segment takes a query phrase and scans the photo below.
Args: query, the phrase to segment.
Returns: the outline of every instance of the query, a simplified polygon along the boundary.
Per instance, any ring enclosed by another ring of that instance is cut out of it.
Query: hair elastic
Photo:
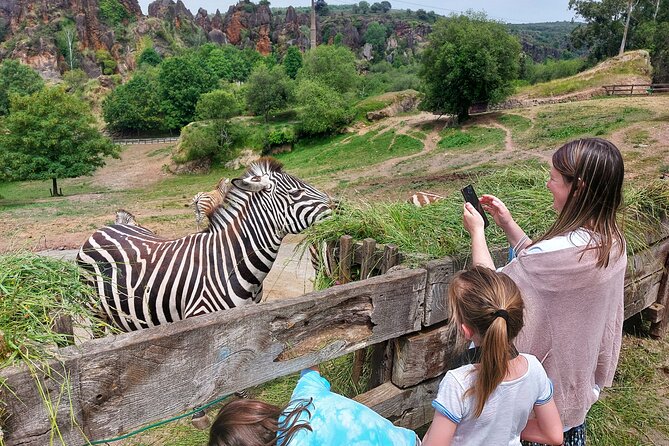
[[[508,322],[508,312],[504,309],[498,309],[493,315],[496,317],[494,318],[501,317],[506,321]]]

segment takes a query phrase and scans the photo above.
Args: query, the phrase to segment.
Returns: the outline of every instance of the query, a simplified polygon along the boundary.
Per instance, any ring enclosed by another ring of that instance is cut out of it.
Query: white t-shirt
[[[591,234],[584,229],[579,229],[566,234],[553,237],[549,239],[543,240],[531,246],[525,250],[529,253],[546,252],[554,251],[576,247],[586,246],[591,241]]]
[[[551,400],[553,393],[553,386],[541,364],[533,355],[521,353],[528,363],[528,370],[524,375],[514,380],[504,381],[495,389],[486,402],[482,413],[478,418],[474,418],[475,398],[471,395],[464,396],[465,391],[473,386],[477,373],[474,365],[467,365],[448,371],[440,384],[437,396],[432,405],[437,411],[457,424],[452,444],[459,445],[520,446],[520,434],[526,425],[529,416],[535,405],[545,404]]]

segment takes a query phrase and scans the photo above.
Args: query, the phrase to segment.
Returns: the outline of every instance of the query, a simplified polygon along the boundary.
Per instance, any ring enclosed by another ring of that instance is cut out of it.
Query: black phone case
[[[476,194],[472,185],[468,185],[461,190],[463,196],[466,201],[472,204],[482,217],[484,222],[484,228],[487,228],[489,224],[486,214],[481,205]]]

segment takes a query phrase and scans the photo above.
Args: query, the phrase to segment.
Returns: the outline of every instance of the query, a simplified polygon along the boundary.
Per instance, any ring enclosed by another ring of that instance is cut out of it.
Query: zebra
[[[423,207],[436,202],[444,199],[445,197],[433,193],[420,191],[410,196],[407,200],[408,203],[413,204],[418,207]]]
[[[222,203],[223,199],[226,195],[231,181],[227,178],[222,178],[218,183],[216,189],[209,192],[198,192],[193,198],[190,204],[194,209],[197,230],[199,231],[205,217],[209,219],[214,210]]]
[[[136,225],[116,224],[99,229],[82,245],[77,257],[78,264],[84,269],[85,277],[96,288],[104,313],[121,329],[129,331],[150,327],[216,311],[260,301],[262,294],[262,283],[277,256],[281,240],[289,233],[298,233],[332,213],[334,202],[329,196],[283,170],[283,166],[272,158],[260,158],[239,178],[233,179],[223,201],[211,214],[209,229],[172,240],[160,238],[147,229]]]

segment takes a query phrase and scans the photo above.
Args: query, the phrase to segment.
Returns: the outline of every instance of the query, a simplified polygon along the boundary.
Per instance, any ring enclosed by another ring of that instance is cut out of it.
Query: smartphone
[[[489,223],[484,210],[481,205],[472,185],[471,184],[461,189],[462,194],[466,202],[471,203],[474,207],[481,215],[483,219],[484,223],[484,228],[488,227]]]

